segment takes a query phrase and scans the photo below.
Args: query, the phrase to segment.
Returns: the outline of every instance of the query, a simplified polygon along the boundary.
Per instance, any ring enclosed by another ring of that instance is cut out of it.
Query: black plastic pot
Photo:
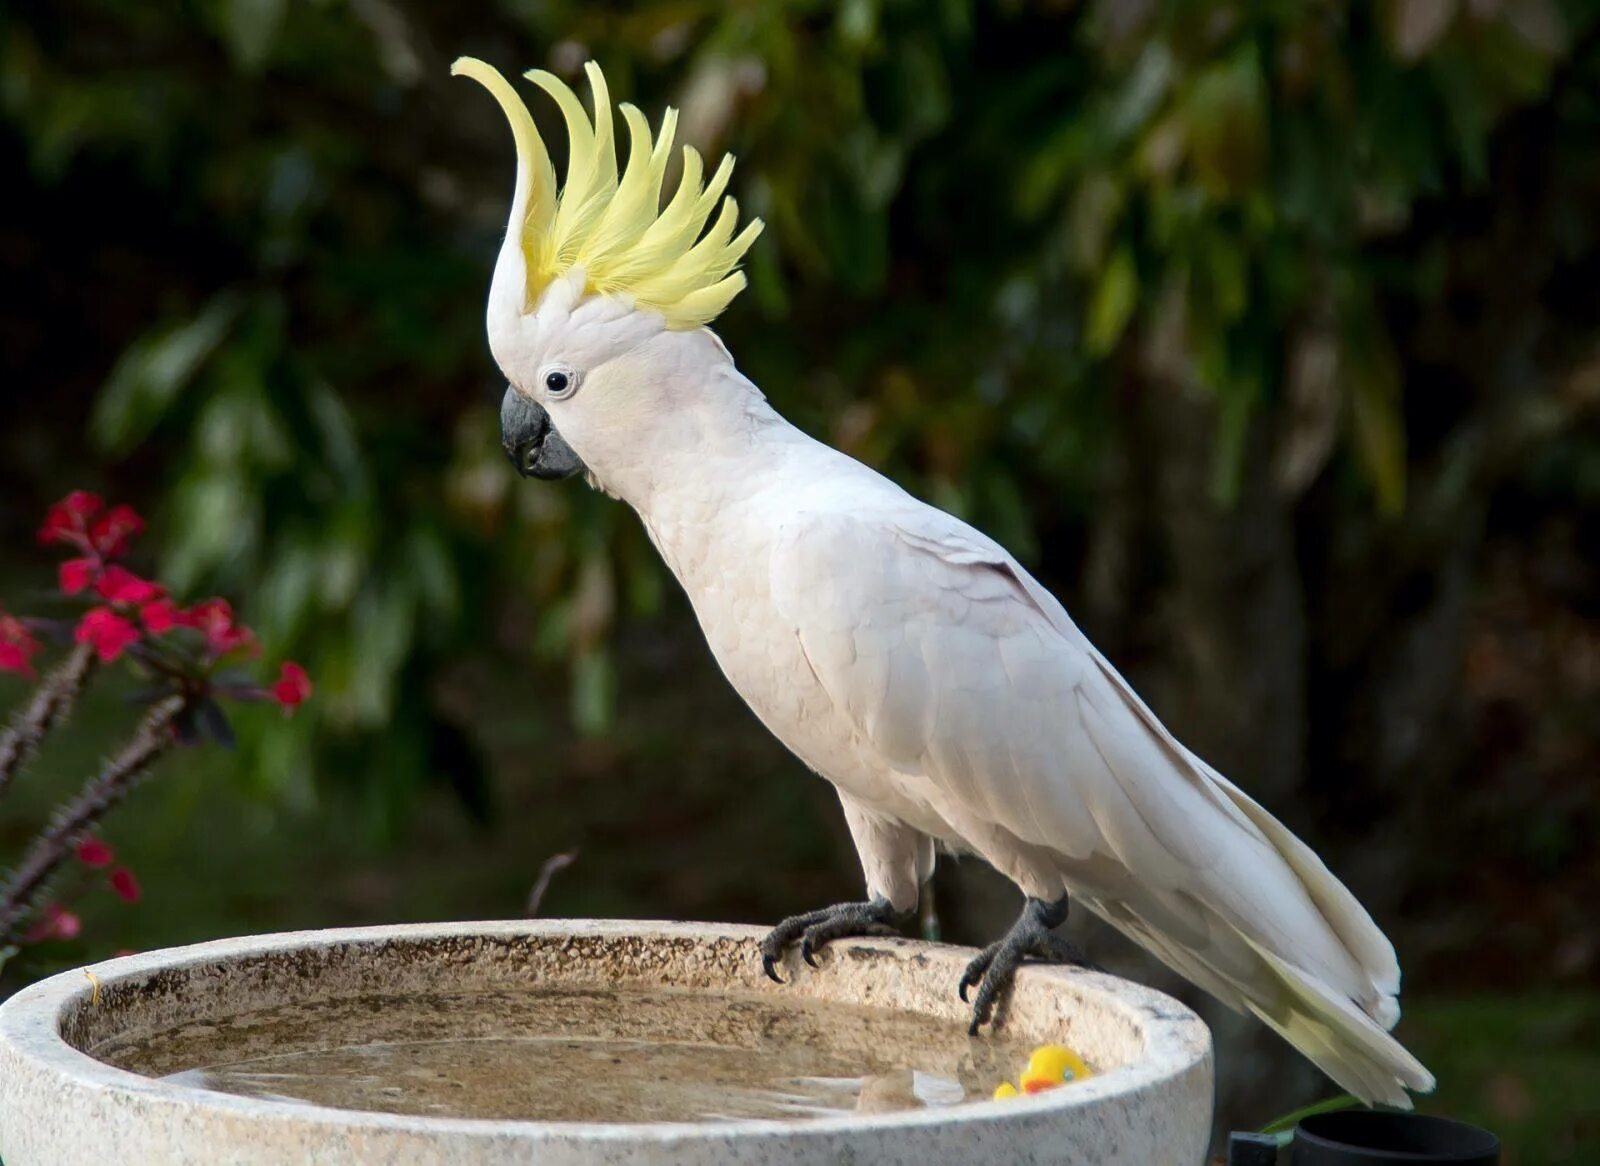
[[[1476,1126],[1444,1118],[1406,1113],[1351,1110],[1314,1115],[1301,1121],[1294,1132],[1292,1166],[1374,1166],[1398,1163],[1427,1164],[1431,1166],[1496,1166],[1501,1155],[1498,1137]]]

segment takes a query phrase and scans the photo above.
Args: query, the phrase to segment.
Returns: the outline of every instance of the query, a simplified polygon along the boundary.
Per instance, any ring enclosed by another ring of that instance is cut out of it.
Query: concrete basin
[[[1199,1018],[1171,998],[1116,978],[1075,969],[1024,967],[998,1033],[968,1039],[955,983],[971,951],[892,938],[835,942],[812,970],[791,957],[782,987],[761,976],[756,927],[652,922],[543,920],[378,927],[247,937],[129,956],[58,975],[27,988],[0,1007],[0,1155],[8,1166],[90,1163],[775,1163],[1071,1163],[1140,1166],[1201,1163],[1208,1140],[1212,1101],[1211,1037]],[[1045,1042],[1073,1047],[1096,1073],[1090,1078],[1026,1098],[988,1100],[999,1079],[1016,1079],[1029,1048]]]

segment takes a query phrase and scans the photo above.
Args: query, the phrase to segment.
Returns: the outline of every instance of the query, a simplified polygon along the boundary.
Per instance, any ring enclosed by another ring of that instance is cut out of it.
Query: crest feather
[[[529,311],[549,284],[576,267],[583,267],[588,292],[631,296],[636,306],[660,312],[671,329],[691,329],[713,321],[746,284],[736,265],[764,226],[755,218],[736,234],[738,211],[735,199],[723,196],[734,162],[726,155],[703,187],[704,162],[697,151],[685,145],[681,180],[664,209],[661,204],[663,182],[677,126],[678,111],[668,108],[654,136],[643,112],[626,102],[618,107],[628,128],[628,156],[619,176],[611,101],[604,75],[594,61],[584,65],[594,97],[592,119],[568,84],[545,70],[530,70],[525,76],[554,99],[565,121],[570,146],[565,181],[558,193],[550,157],[526,106],[500,72],[478,59],[462,57],[452,65],[452,74],[468,76],[489,90],[510,122],[519,160],[509,231],[518,233],[527,272],[521,310]],[[720,199],[721,209],[708,232],[705,227]]]

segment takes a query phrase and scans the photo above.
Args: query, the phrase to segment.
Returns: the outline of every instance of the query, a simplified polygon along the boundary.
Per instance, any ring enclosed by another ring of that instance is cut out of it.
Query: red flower
[[[163,588],[134,574],[121,566],[114,564],[106,568],[95,583],[96,589],[102,597],[113,603],[144,604],[159,598],[165,593]]]
[[[99,567],[97,560],[93,558],[77,558],[61,562],[58,572],[60,590],[67,595],[77,595],[93,582]]]
[[[44,908],[35,922],[24,935],[24,942],[34,943],[51,940],[71,941],[81,933],[81,920],[76,914],[55,903],[51,903]]]
[[[127,867],[118,867],[112,871],[108,877],[108,884],[111,890],[126,903],[137,903],[142,896],[141,888],[132,872]]]
[[[162,634],[176,627],[183,626],[193,626],[193,619],[171,600],[163,597],[144,604],[140,611],[140,616],[148,631],[154,634]]]
[[[78,844],[76,856],[83,865],[91,869],[102,869],[113,861],[114,853],[111,847],[101,839],[92,836],[84,839]]]
[[[126,552],[133,538],[145,530],[145,523],[142,517],[128,505],[116,505],[95,523],[90,532],[90,539],[95,549],[108,558],[119,557]]]
[[[0,672],[11,671],[30,677],[35,675],[30,661],[39,650],[40,646],[22,621],[0,611]]]
[[[310,697],[313,691],[313,686],[305,669],[297,663],[290,661],[282,665],[279,678],[271,688],[273,699],[277,701],[287,714]]]
[[[217,657],[254,644],[254,634],[250,629],[236,621],[230,604],[225,599],[213,598],[195,605],[188,614],[191,625],[202,631],[206,638],[209,650]]]
[[[75,631],[75,640],[80,643],[90,643],[101,660],[106,663],[117,659],[128,647],[139,639],[139,632],[133,623],[105,607],[96,607],[87,612],[80,620]]]
[[[44,524],[38,533],[39,542],[46,544],[59,542],[69,544],[82,545],[82,537],[86,532],[88,520],[102,509],[103,502],[97,495],[84,491],[75,491],[49,509]]]

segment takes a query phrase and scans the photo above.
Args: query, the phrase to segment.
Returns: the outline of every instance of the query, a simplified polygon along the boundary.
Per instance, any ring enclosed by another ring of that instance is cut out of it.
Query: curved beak
[[[501,405],[502,446],[521,476],[550,480],[564,479],[585,470],[584,463],[554,427],[545,409],[508,386]]]

